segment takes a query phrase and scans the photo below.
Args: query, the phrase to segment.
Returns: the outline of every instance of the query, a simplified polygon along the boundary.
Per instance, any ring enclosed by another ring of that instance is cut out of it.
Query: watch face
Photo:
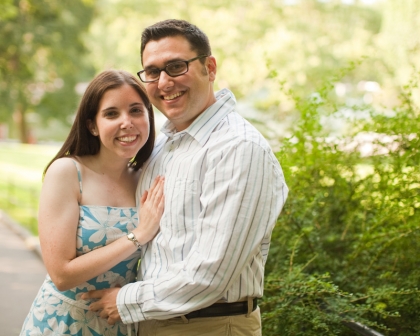
[[[135,233],[130,232],[132,233],[127,234],[127,236],[128,240],[132,241],[136,246],[138,248],[140,248],[140,244],[137,240],[134,234]]]

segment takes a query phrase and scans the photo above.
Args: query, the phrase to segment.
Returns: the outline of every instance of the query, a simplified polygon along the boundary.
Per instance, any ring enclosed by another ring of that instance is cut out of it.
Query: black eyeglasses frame
[[[165,67],[161,68],[157,68],[155,69],[159,70],[159,75],[157,79],[153,80],[145,80],[140,76],[147,70],[142,70],[137,72],[137,75],[142,82],[145,83],[150,83],[158,81],[160,78],[160,73],[163,71],[169,76],[174,78],[183,75],[188,72],[189,68],[189,63],[190,63],[198,59],[204,58],[205,57],[209,57],[209,55],[200,55],[198,56],[188,60],[175,61],[167,64]],[[177,62],[182,62],[186,64],[186,71],[182,73],[174,75],[172,75],[167,71],[167,67],[172,65],[175,63],[179,63]]]

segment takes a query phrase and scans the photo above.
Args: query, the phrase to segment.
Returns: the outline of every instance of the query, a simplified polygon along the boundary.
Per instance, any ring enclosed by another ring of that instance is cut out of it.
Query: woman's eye
[[[118,114],[114,111],[109,111],[105,113],[105,117],[111,118],[116,116]]]
[[[136,113],[137,114],[145,112],[140,108],[133,108],[132,111],[132,113]]]

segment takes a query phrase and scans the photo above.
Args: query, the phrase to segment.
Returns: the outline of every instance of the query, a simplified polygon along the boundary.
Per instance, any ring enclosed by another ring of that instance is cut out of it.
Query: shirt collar
[[[189,127],[182,131],[177,133],[174,124],[168,120],[166,121],[160,131],[170,138],[176,135],[182,136],[183,134],[187,133],[191,136],[203,146],[207,141],[216,125],[229,113],[235,109],[236,103],[236,99],[233,93],[227,89],[223,89],[215,93],[216,102],[205,110],[205,111],[198,116]]]

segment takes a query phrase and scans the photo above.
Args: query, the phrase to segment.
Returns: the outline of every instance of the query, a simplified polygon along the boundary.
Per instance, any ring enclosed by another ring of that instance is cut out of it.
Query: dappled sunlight
[[[32,169],[20,166],[16,164],[2,163],[0,165],[0,174],[3,174],[3,176],[8,176],[9,181],[14,181],[18,180],[24,182],[24,181],[31,182],[41,183],[42,177],[42,171]]]
[[[115,0],[62,2],[55,0],[47,3],[29,1],[5,2],[0,13],[0,153],[0,207],[36,234],[38,201],[43,171],[67,136],[82,94],[94,75],[110,67],[135,73],[142,69],[140,54],[140,37],[144,28],[168,17],[187,20],[197,25],[208,35],[217,66],[214,90],[229,88],[238,99],[238,112],[263,133],[281,161],[290,194],[274,231],[265,276],[266,296],[260,301],[265,335],[351,335],[344,331],[343,318],[362,322],[390,335],[420,335],[420,304],[418,252],[420,248],[420,175],[419,171],[420,59],[418,52],[420,41],[420,0],[230,0],[182,1],[158,0],[153,1]],[[12,256],[0,255],[0,276],[10,276],[14,273]],[[167,119],[156,110],[156,133]],[[24,243],[30,249],[38,243],[35,238]],[[24,291],[27,284],[16,284],[13,290]],[[13,249],[12,242],[5,241],[2,247]],[[31,266],[24,263],[19,267],[30,270]]]

